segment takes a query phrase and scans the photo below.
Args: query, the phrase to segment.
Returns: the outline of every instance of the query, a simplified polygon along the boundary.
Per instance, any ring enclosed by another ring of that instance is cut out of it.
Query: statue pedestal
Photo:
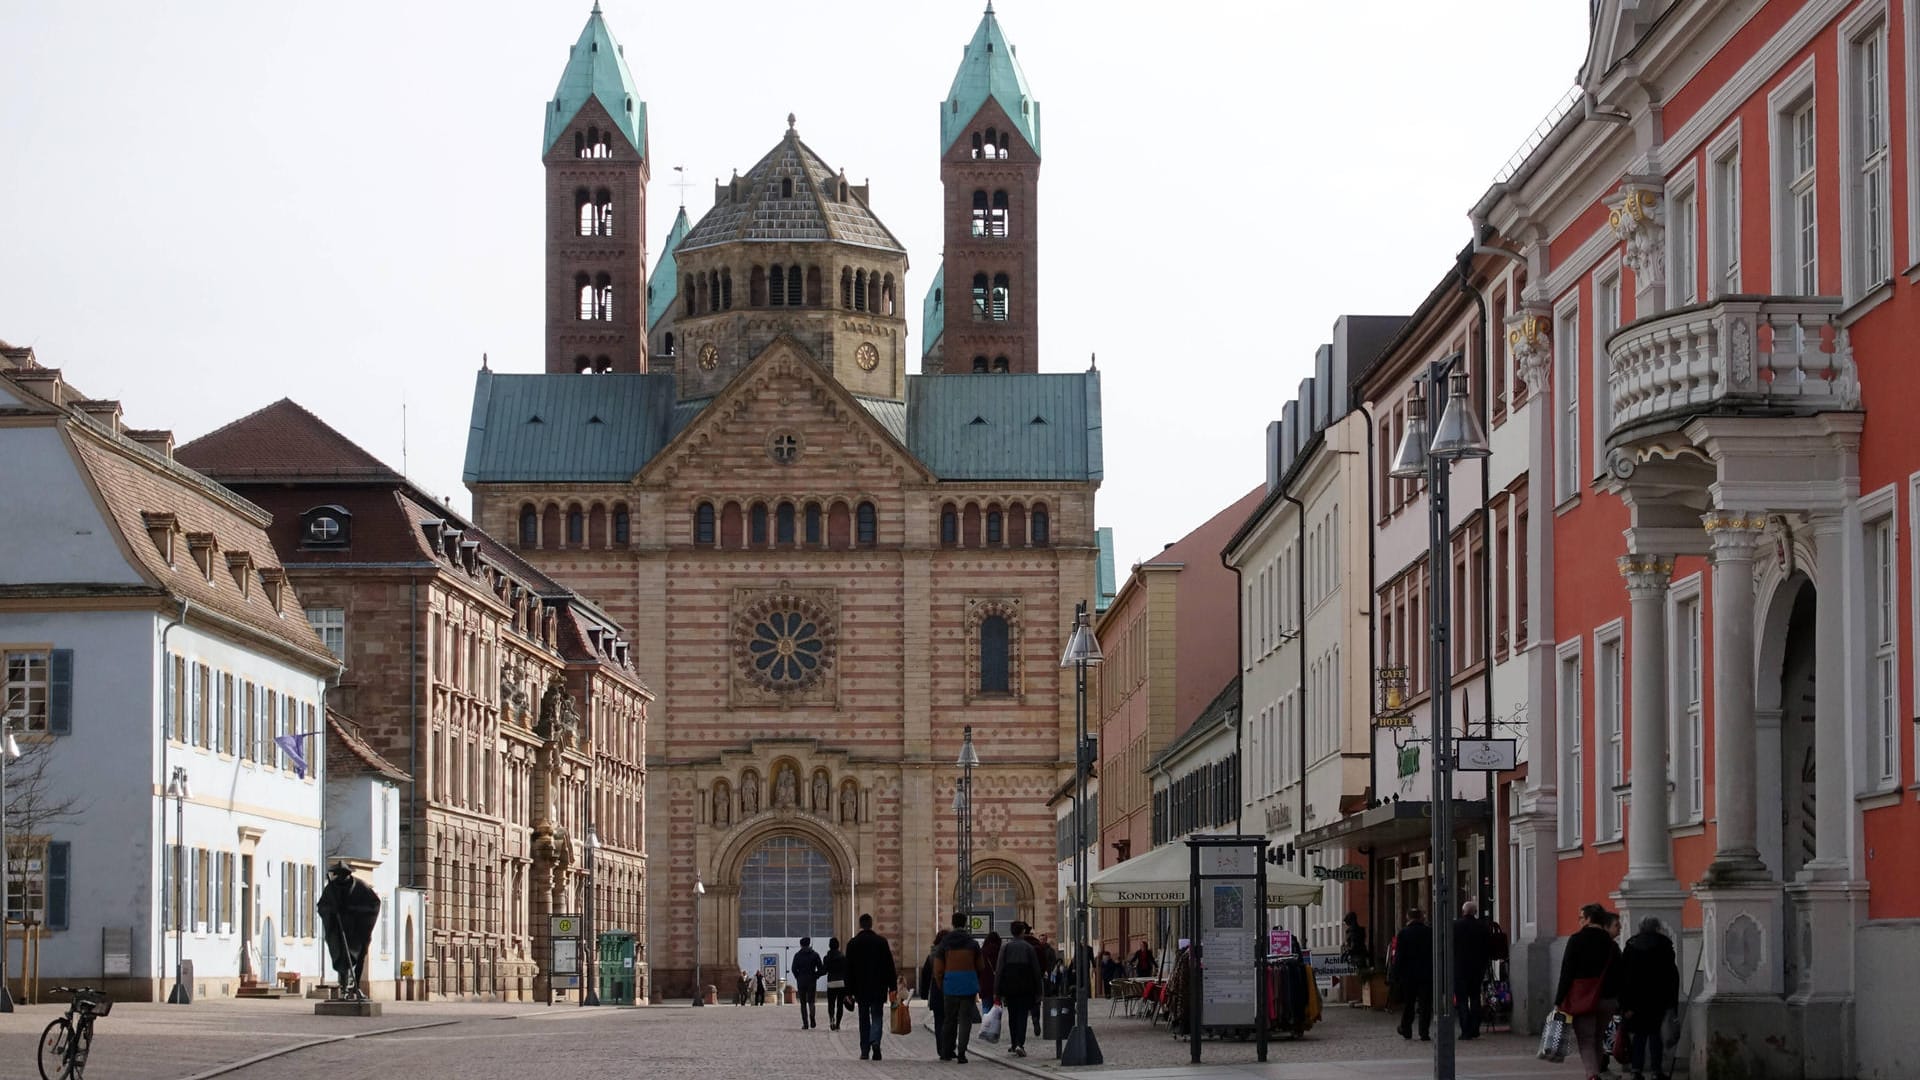
[[[315,1002],[314,1011],[316,1016],[375,1017],[382,1015],[382,1003],[367,1001],[330,1000]]]

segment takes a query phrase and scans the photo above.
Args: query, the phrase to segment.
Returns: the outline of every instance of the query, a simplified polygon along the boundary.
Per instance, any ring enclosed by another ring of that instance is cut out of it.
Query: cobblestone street
[[[916,1006],[914,1035],[887,1038],[883,1063],[861,1063],[851,1025],[818,1031],[800,1032],[796,1007],[596,1009],[495,1004],[387,1003],[384,1017],[358,1021],[315,1017],[308,1002],[221,1002],[179,1008],[125,1003],[98,1024],[89,1080],[184,1080],[222,1076],[269,1080],[325,1076],[332,1080],[426,1080],[439,1077],[485,1080],[553,1073],[674,1080],[709,1076],[772,1075],[788,1078],[868,1076],[883,1080],[952,1075],[957,1066],[937,1062],[924,1011]],[[1098,1072],[1111,1080],[1172,1080],[1197,1074],[1228,1080],[1359,1080],[1363,1077],[1404,1080],[1431,1075],[1429,1044],[1400,1040],[1385,1013],[1329,1007],[1325,1020],[1302,1042],[1275,1041],[1265,1065],[1256,1064],[1252,1043],[1206,1042],[1199,1072],[1189,1072],[1187,1044],[1137,1018],[1107,1015],[1097,1002],[1093,1022],[1108,1063]],[[1566,1068],[1533,1060],[1531,1039],[1491,1034],[1460,1046],[1461,1080],[1523,1080],[1566,1075]],[[0,1080],[33,1077],[38,1034],[57,1009],[31,1005],[0,1019]],[[971,1071],[989,1076],[1058,1075],[1050,1043],[1032,1038],[1027,1059],[1015,1061],[1001,1047],[974,1042]]]

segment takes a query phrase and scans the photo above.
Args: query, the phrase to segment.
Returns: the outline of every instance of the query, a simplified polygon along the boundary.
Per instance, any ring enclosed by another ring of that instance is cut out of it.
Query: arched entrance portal
[[[834,870],[828,857],[806,839],[791,835],[775,835],[759,842],[743,860],[740,872],[739,914],[736,951],[741,969],[751,976],[756,970],[765,972],[771,981],[784,977],[800,937],[816,938],[816,950],[824,952],[825,942],[834,934]]]
[[[1817,689],[1815,679],[1818,592],[1805,566],[1811,553],[1795,551],[1797,564],[1763,595],[1771,598],[1759,624],[1759,660],[1755,695],[1757,727],[1756,766],[1758,774],[1759,834],[1762,859],[1778,880],[1791,882],[1815,855],[1817,811],[1815,750]],[[1785,986],[1797,986],[1802,949],[1797,919],[1785,919],[1780,957]]]

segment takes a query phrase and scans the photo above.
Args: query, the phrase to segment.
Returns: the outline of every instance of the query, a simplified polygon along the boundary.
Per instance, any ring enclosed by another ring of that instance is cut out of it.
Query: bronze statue
[[[366,955],[382,903],[373,889],[354,875],[348,866],[339,863],[332,870],[332,879],[323,890],[316,907],[325,935],[326,944],[338,979],[337,998],[353,1001],[368,1000],[362,982]]]

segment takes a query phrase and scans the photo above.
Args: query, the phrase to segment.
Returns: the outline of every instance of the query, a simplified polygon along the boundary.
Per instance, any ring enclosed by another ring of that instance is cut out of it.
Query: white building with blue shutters
[[[170,432],[126,429],[118,402],[88,399],[25,350],[0,345],[0,556],[0,691],[6,725],[22,749],[5,774],[8,971],[18,989],[28,924],[39,985],[100,984],[119,1000],[165,998],[184,954],[194,997],[235,995],[246,984],[293,972],[309,983],[325,970],[314,904],[323,880],[321,752],[324,692],[338,664],[309,625],[266,536],[266,512],[172,461]],[[308,751],[304,776],[281,739]]]

